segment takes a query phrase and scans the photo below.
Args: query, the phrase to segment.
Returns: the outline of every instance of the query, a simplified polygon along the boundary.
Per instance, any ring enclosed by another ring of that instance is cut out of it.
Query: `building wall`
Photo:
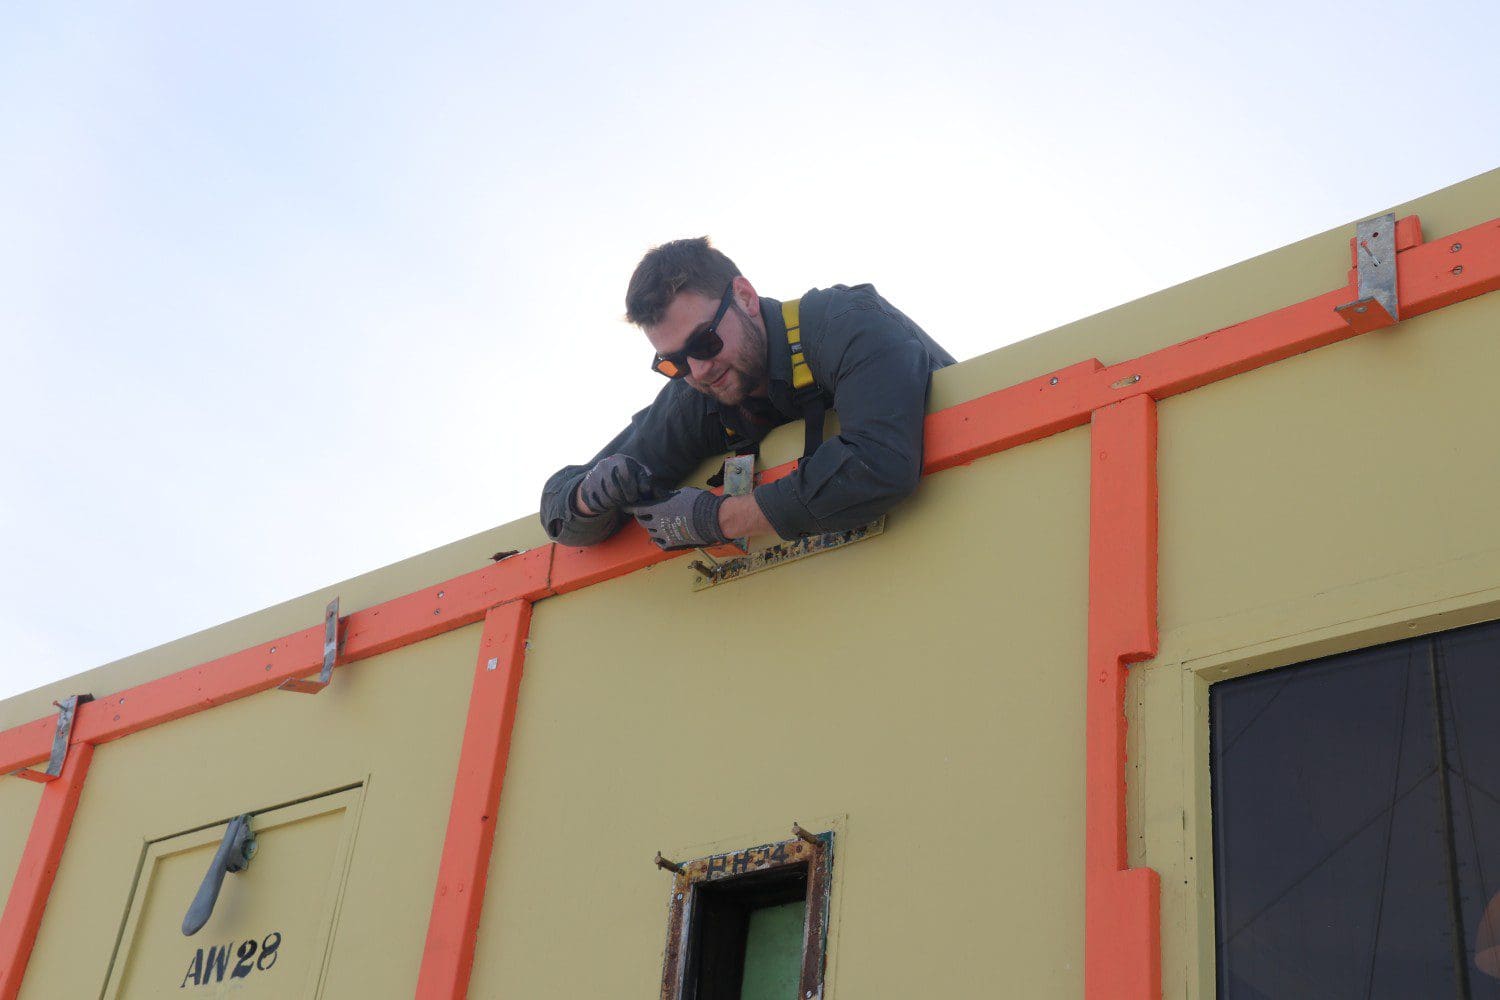
[[[20,997],[27,1000],[96,996],[106,977],[145,842],[360,782],[367,783],[326,983],[327,997],[408,996],[416,978],[446,821],[480,628],[471,626],[351,666],[315,698],[274,690],[134,734],[100,748],[93,762]],[[179,949],[160,957],[155,984],[162,992],[179,989],[189,958],[205,940],[183,938]],[[240,877],[251,893],[260,870],[278,862],[270,844]],[[265,904],[273,923],[291,916],[273,902]],[[179,921],[191,897],[173,909]]]
[[[1500,402],[1488,375],[1500,321],[1500,298],[1492,294],[1169,400],[1160,407],[1161,655],[1135,672],[1132,791],[1137,833],[1132,860],[1162,872],[1165,963],[1178,990],[1167,995],[1212,996],[1212,925],[1207,752],[1207,690],[1214,680],[1500,616],[1500,450],[1492,429],[1500,424]]]
[[[683,559],[537,603],[470,991],[472,996],[653,996],[659,983],[670,879],[650,863],[655,851],[682,859],[786,837],[792,822],[835,831],[829,997],[963,996],[1004,985],[1014,996],[1081,997],[1083,944],[1084,661],[1087,615],[1089,435],[1082,427],[930,477],[876,538],[696,594]],[[1493,438],[1500,404],[1490,382],[1500,298],[1493,294],[1176,397],[1160,404],[1160,656],[1133,669],[1128,690],[1130,861],[1161,873],[1164,996],[1212,996],[1213,968],[1205,700],[1212,681],[1336,651],[1500,615],[1500,471]],[[324,982],[326,996],[407,996],[416,980],[480,634],[474,625],[344,668],[317,698],[269,691],[99,747],[21,995],[94,996],[103,983],[145,840],[359,781],[366,789]],[[931,406],[937,410],[1090,357],[1112,364],[1336,288],[1347,279],[1349,226],[937,373]],[[482,566],[493,551],[542,543],[531,521],[516,523],[0,704],[0,729],[48,714],[51,698],[86,689],[100,696],[308,626],[335,592],[352,611]],[[1397,209],[1420,212],[1429,240],[1500,215],[1500,170]],[[0,879],[14,872],[38,797],[33,784],[0,780]],[[765,446],[766,465],[795,456],[801,428],[782,428]]]
[[[1082,705],[1086,575],[1087,431],[1080,429],[929,481],[915,500],[895,510],[882,536],[696,594],[680,561],[538,604],[531,640],[472,993],[481,996],[650,996],[659,985],[670,877],[651,866],[654,851],[684,859],[786,838],[794,820],[812,829],[835,828],[832,996],[966,996],[1004,969],[1021,996],[1075,995],[1081,990],[1083,745]]]

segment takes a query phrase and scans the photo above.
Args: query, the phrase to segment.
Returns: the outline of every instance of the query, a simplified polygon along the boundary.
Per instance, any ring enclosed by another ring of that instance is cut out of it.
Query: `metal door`
[[[108,1000],[160,997],[318,997],[334,929],[363,790],[361,785],[248,815],[254,845],[244,871],[226,873],[206,924],[190,936],[184,934],[184,917],[207,880],[215,879],[214,862],[223,842],[232,820],[154,840],[145,846],[103,996]]]

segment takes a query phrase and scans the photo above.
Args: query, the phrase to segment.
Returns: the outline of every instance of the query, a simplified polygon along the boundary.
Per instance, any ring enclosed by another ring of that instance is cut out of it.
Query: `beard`
[[[737,404],[741,402],[756,389],[765,383],[767,375],[767,360],[766,337],[764,332],[735,301],[730,306],[741,324],[742,336],[742,350],[733,374],[737,380],[734,390],[734,398],[723,401]]]
[[[765,383],[767,373],[766,338],[764,333],[736,303],[731,303],[731,310],[736,316],[741,328],[740,350],[735,358],[722,387],[714,389],[699,386],[699,391],[711,396],[723,405],[738,406],[759,387]]]

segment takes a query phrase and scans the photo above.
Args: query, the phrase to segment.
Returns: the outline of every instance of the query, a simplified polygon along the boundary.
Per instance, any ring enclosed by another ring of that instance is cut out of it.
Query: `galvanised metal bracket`
[[[54,781],[60,776],[66,760],[76,713],[78,706],[92,700],[92,694],[72,695],[61,702],[53,701],[54,706],[59,709],[48,766],[42,771],[30,768],[21,768],[11,773],[16,776],[42,783]]]
[[[752,493],[754,485],[754,468],[755,456],[752,454],[732,457],[726,460],[724,468],[724,496],[744,496]],[[748,551],[748,537],[731,539],[731,543],[743,551]]]
[[[1355,236],[1358,298],[1335,309],[1351,327],[1362,332],[1394,324],[1400,320],[1397,286],[1396,216],[1393,212],[1357,223]]]
[[[339,649],[338,633],[339,619],[339,598],[335,597],[326,607],[324,625],[324,651],[322,665],[318,680],[310,680],[299,678],[288,679],[280,685],[280,689],[299,693],[316,694],[329,684]]]

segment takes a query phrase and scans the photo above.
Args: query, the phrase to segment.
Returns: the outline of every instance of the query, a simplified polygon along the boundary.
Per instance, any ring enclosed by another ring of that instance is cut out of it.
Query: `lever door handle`
[[[207,872],[183,920],[182,931],[185,936],[192,936],[208,922],[216,904],[225,874],[241,872],[247,867],[256,850],[256,839],[249,826],[250,815],[246,814],[235,818],[229,824]]]

